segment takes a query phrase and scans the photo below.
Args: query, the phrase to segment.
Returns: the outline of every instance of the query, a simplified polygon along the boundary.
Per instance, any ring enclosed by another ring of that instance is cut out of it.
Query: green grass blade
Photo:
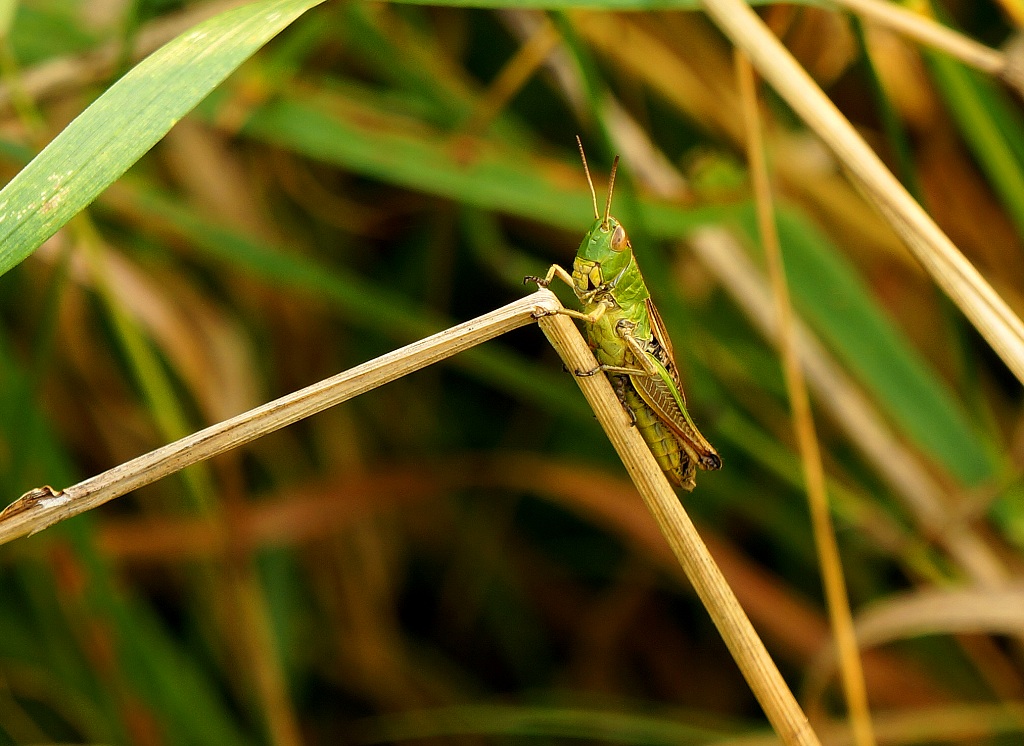
[[[122,174],[166,134],[169,129],[254,52],[305,11],[323,0],[265,0],[223,13],[200,24],[152,54],[123,77],[70,124],[0,192],[0,275],[23,260]]]
[[[593,739],[602,742],[641,745],[682,744],[703,744],[733,735],[720,730],[652,716],[592,709],[541,706],[468,705],[464,706],[390,715],[364,721],[352,729],[352,742],[365,744],[400,741],[435,736],[449,737],[453,735],[489,735],[525,738]]]
[[[422,192],[456,200],[468,205],[523,217],[576,232],[592,218],[591,198],[574,162],[559,174],[553,174],[551,159],[523,158],[520,151],[490,147],[475,153],[471,161],[460,160],[460,154],[447,137],[440,133],[424,136],[422,129],[404,129],[401,117],[386,114],[350,90],[344,95],[319,95],[315,99],[288,92],[250,114],[241,134],[366,176]],[[643,217],[663,223],[668,219],[677,227],[686,227],[681,233],[734,214],[731,207],[710,206],[687,210],[668,206]]]
[[[82,641],[68,635],[67,619],[75,619],[106,630],[118,644],[114,665],[126,688],[141,700],[139,705],[168,733],[168,744],[243,744],[248,742],[208,672],[164,629],[149,608],[122,595],[115,569],[95,546],[96,519],[91,513],[54,527],[47,534],[51,546],[66,546],[74,555],[74,565],[87,579],[80,594],[68,594],[57,582],[48,563],[24,562],[12,565],[18,581],[30,596],[32,606],[16,606],[18,613],[0,615],[0,631],[5,638],[0,647],[0,657],[8,667],[15,661],[53,676],[58,684],[53,696],[58,697],[103,740],[123,740],[124,713],[110,684],[110,670],[105,675],[87,666],[80,649]],[[42,475],[53,484],[69,484],[78,478],[58,435],[34,399],[25,403],[20,393],[28,390],[27,379],[34,372],[20,368],[4,334],[0,334],[0,442],[15,443],[27,424],[35,431],[32,451],[26,455],[28,476]],[[29,483],[22,481],[11,485],[10,473],[0,464],[0,485],[22,491]],[[26,633],[30,647],[15,638]],[[18,421],[8,415],[20,413]]]
[[[791,211],[779,211],[777,218],[785,255],[787,273],[800,314],[818,331],[847,367],[884,407],[903,432],[966,485],[977,485],[995,476],[995,467],[979,433],[951,393],[882,310],[838,251],[810,222]],[[751,213],[747,224],[752,229],[753,217]]]

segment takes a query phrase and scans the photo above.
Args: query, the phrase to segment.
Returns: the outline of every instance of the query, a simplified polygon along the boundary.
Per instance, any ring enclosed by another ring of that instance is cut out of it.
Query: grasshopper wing
[[[645,301],[646,308],[650,322],[651,329],[654,339],[663,349],[666,354],[668,361],[665,365],[671,372],[675,374],[674,352],[670,336],[657,308],[651,299],[647,298]]]
[[[674,359],[674,352],[670,336],[657,308],[651,299],[647,298],[645,302],[654,343],[653,354],[663,366],[671,379],[682,402],[682,408],[685,413],[685,397]]]
[[[631,376],[631,381],[644,400],[667,426],[677,434],[694,453],[698,465],[705,470],[721,469],[721,459],[715,450],[699,431],[689,415],[673,355],[672,343],[665,326],[654,304],[648,298],[646,304],[653,337],[652,349],[646,355],[658,373],[654,376]]]
[[[688,413],[681,392],[666,367],[653,353],[647,353],[650,361],[657,371],[655,376],[633,375],[629,377],[639,394],[655,413],[682,441],[693,453],[698,466],[706,470],[720,469],[722,465],[721,459],[713,447],[702,435],[696,427]]]

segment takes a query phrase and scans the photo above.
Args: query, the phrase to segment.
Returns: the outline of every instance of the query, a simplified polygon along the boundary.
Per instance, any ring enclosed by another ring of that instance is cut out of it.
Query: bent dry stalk
[[[543,290],[420,340],[302,389],[194,433],[69,487],[59,490],[46,486],[31,490],[0,511],[0,544],[36,532],[67,518],[77,515],[186,467],[232,449],[401,377],[510,331],[534,322],[539,317],[557,312],[561,305],[551,292]]]
[[[576,375],[587,376],[603,371],[607,373],[619,398],[670,482],[688,491],[694,490],[696,469],[715,470],[722,468],[721,457],[699,431],[688,413],[668,333],[646,287],[625,229],[610,213],[617,157],[613,163],[604,217],[600,215],[597,199],[581,142],[577,138],[594,204],[595,220],[579,247],[571,274],[557,264],[551,266],[545,278],[529,277],[525,279],[547,288],[556,277],[571,287],[582,305],[582,312],[562,308],[558,312],[583,321],[588,341],[600,365],[591,371],[576,371]]]

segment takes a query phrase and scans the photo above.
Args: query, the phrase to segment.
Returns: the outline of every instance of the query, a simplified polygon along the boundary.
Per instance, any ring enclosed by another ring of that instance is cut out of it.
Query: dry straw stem
[[[1002,635],[1022,640],[1024,634],[1024,587],[1018,583],[999,588],[920,588],[890,595],[872,604],[859,613],[856,625],[857,639],[862,650],[925,636],[944,635]],[[819,653],[806,672],[803,688],[804,700],[816,701],[822,699],[835,665],[833,651],[826,649]],[[1018,719],[1016,729],[1024,729],[1024,719]]]
[[[485,131],[487,127],[508,104],[545,61],[561,39],[553,24],[543,17],[538,27],[530,33],[513,57],[505,64],[478,102],[460,130],[462,136],[476,136]]]
[[[556,312],[562,306],[549,290],[541,290],[515,302],[411,344],[344,372],[185,437],[60,491],[47,487],[30,491],[9,505],[0,515],[0,544],[36,532],[67,518],[77,515],[186,467],[242,445],[342,402],[512,330],[530,324],[540,315]]]
[[[802,463],[813,530],[832,629],[839,656],[845,695],[855,741],[858,746],[873,746],[875,742],[866,690],[840,554],[830,514],[823,463],[796,341],[794,319],[774,217],[774,209],[765,156],[755,79],[750,63],[738,49],[734,57],[747,137],[747,155],[756,202],[758,227],[767,262],[780,331],[779,344],[788,396],[791,404],[793,424]]]
[[[774,729],[785,745],[820,744],[817,737],[692,523],[638,431],[634,428],[605,376],[576,376],[579,385],[676,557],[717,627]],[[542,330],[570,370],[591,370],[598,366],[594,356],[572,321],[561,314],[541,318],[539,322]]]
[[[832,4],[849,10],[861,16],[863,20],[873,23],[910,38],[922,44],[943,52],[987,74],[1006,77],[1008,69],[1007,55],[1001,51],[993,49],[974,40],[927,17],[885,0],[829,0]]]
[[[1019,379],[1024,383],[1024,325],[1021,321],[921,207],[898,182],[845,118],[748,5],[741,0],[702,0],[704,8],[724,33],[748,55],[757,70],[835,153],[864,195],[889,222],[920,263],[957,305]]]

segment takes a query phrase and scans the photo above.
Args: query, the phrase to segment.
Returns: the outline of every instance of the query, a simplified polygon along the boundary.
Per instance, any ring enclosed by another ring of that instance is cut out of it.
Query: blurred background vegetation
[[[522,296],[522,277],[571,260],[592,213],[573,136],[582,135],[600,192],[614,153],[622,156],[614,213],[624,222],[673,338],[692,414],[726,462],[722,472],[701,475],[686,505],[785,676],[819,724],[842,715],[814,549],[778,356],[763,327],[771,313],[742,151],[742,131],[730,46],[699,11],[602,12],[603,2],[488,3],[472,8],[336,1],[311,9],[255,55],[81,215],[0,280],[0,482],[4,504],[42,483],[62,488],[169,441]],[[743,735],[773,741],[757,705],[573,383],[536,328],[528,327],[0,550],[0,743],[229,744],[233,743],[520,742],[718,743]],[[794,303],[813,340],[810,380],[852,605],[865,632],[864,673],[884,743],[1018,743],[1024,724],[1024,591],[1000,584],[1024,568],[1023,433],[1019,384],[845,180],[832,158],[769,91],[763,104],[783,248]],[[1016,312],[1024,314],[1024,117],[1009,91],[956,63],[832,10],[786,4],[759,12]],[[167,0],[27,0],[14,4],[0,54],[0,165],[6,181],[135,62],[134,44],[158,45],[232,3]],[[913,4],[992,46],[1012,35],[1019,9],[1011,1]]]

